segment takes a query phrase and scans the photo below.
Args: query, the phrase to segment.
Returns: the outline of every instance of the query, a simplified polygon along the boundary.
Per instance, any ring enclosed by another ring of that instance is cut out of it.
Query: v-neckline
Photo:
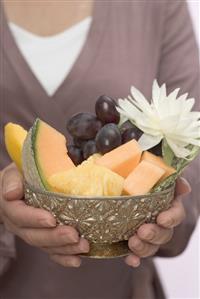
[[[106,25],[105,18],[109,10],[107,5],[102,5],[102,1],[94,0],[92,16],[92,20],[88,34],[85,42],[77,58],[70,71],[53,95],[49,95],[39,81],[31,69],[17,45],[13,35],[9,27],[5,11],[4,10],[3,4],[0,4],[2,13],[1,14],[1,27],[0,25],[2,31],[1,35],[3,39],[2,41],[2,45],[7,56],[15,71],[29,93],[34,93],[37,89],[37,96],[41,96],[41,99],[52,100],[57,100],[65,94],[65,90],[67,91],[68,89],[73,90],[84,76],[90,66],[93,62],[97,54],[96,51],[100,48],[101,36],[104,31]]]

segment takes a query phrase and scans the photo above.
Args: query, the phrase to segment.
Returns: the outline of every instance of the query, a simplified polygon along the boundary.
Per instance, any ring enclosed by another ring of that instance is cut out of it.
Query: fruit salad
[[[136,88],[131,87],[131,95],[126,99],[116,101],[111,97],[103,95],[97,99],[94,109],[95,113],[81,112],[71,116],[67,123],[67,132],[71,135],[72,143],[68,142],[65,136],[40,119],[36,120],[28,132],[16,124],[8,123],[5,127],[5,143],[9,155],[23,174],[26,182],[34,188],[71,195],[84,196],[122,196],[127,195],[135,196],[163,190],[172,185],[183,170],[199,153],[200,141],[200,113],[190,111],[194,103],[194,99],[187,99],[187,94],[177,98],[178,90],[167,96],[165,85],[159,87],[156,80],[153,84],[152,101],[148,102]]]

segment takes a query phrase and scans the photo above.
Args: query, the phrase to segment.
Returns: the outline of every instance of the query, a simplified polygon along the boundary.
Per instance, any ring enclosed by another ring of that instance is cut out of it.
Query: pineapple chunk
[[[70,195],[91,196],[120,196],[123,190],[124,178],[104,167],[93,164],[95,163],[91,160],[87,160],[77,167],[69,170],[52,175],[48,180],[49,183],[55,192],[58,192]]]

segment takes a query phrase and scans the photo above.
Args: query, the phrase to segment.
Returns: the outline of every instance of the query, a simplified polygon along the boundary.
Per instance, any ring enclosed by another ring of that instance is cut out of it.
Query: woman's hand
[[[157,224],[145,224],[140,227],[135,235],[130,238],[128,243],[129,247],[133,254],[129,255],[125,260],[127,264],[133,267],[139,266],[140,262],[140,258],[145,257],[153,256],[158,250],[160,246],[166,244],[171,239],[173,235],[173,231],[174,227],[178,226],[184,220],[185,216],[185,211],[182,202],[181,203],[182,196],[188,194],[191,190],[189,183],[183,178],[181,178],[177,181],[176,190],[176,196],[174,200],[170,209],[159,214],[157,218]]]
[[[48,212],[44,210],[27,206],[23,200],[23,187],[22,178],[16,167],[12,164],[1,172],[0,187],[0,222],[3,222],[7,230],[18,236],[30,245],[38,247],[47,252],[52,260],[66,267],[76,267],[80,266],[81,261],[77,254],[89,252],[89,243],[84,239],[80,238],[76,230],[69,226],[56,226],[56,222],[53,216]]]

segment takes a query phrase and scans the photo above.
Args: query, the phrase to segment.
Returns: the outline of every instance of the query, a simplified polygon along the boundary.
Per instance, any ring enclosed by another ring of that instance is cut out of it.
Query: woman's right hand
[[[79,267],[81,263],[81,260],[78,254],[89,252],[89,243],[84,239],[80,238],[77,231],[73,227],[62,225],[64,226],[56,226],[56,222],[53,216],[48,212],[42,209],[27,206],[23,200],[23,184],[22,177],[14,164],[13,163],[0,172],[0,221],[4,224],[6,229],[19,237],[32,246],[38,247],[47,252],[52,260],[66,267]]]

